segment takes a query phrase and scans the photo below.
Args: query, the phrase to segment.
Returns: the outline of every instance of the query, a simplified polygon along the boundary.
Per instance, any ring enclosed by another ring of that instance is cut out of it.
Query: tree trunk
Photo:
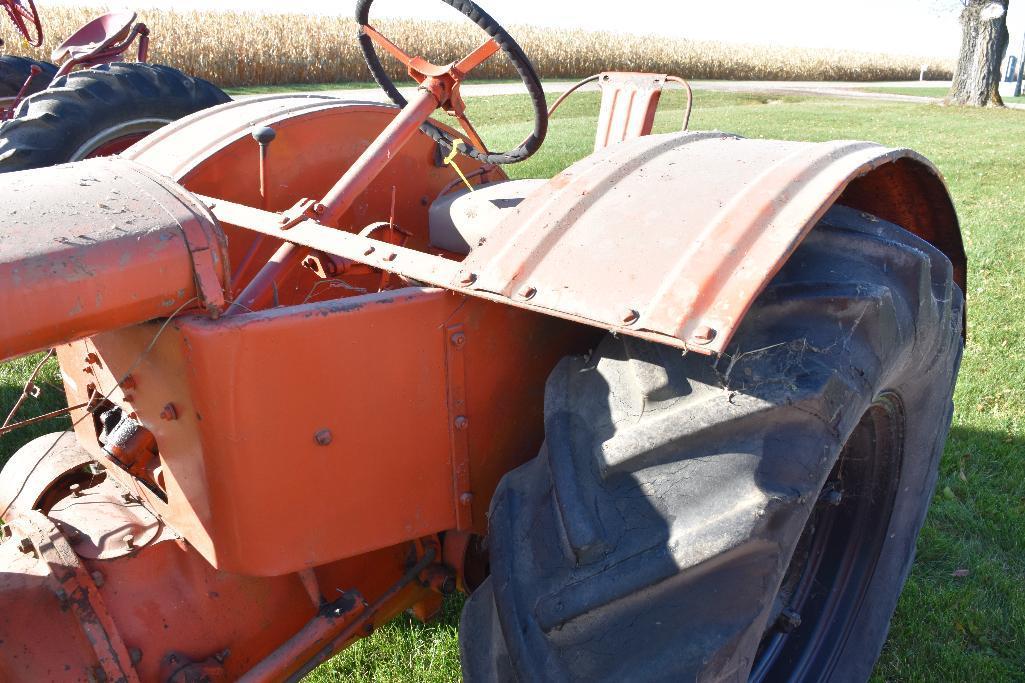
[[[1007,9],[1009,0],[965,0],[965,7],[961,14],[962,42],[951,88],[945,103],[972,106],[1004,106],[999,91],[1001,64],[1009,42],[1009,35],[1006,22]]]

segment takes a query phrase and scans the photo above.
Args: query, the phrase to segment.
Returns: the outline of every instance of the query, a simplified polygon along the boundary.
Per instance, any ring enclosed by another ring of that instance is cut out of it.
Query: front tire
[[[898,227],[844,207],[831,209],[752,307],[726,354],[716,360],[635,339],[608,336],[590,358],[565,358],[548,380],[545,403],[546,440],[539,457],[505,476],[494,497],[490,517],[491,575],[466,603],[460,634],[466,680],[864,681],[880,653],[929,503],[952,413],[952,392],[960,360],[963,299],[942,252]]]
[[[229,101],[229,97],[214,85],[166,66],[137,63],[117,63],[74,72],[54,82],[52,87],[25,100],[18,108],[13,119],[0,126],[0,173],[37,168],[98,156],[116,154],[147,135],[173,121],[206,108]]]

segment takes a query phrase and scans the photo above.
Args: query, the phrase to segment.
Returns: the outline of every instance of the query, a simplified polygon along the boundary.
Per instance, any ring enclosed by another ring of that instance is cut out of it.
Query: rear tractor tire
[[[13,119],[0,126],[0,173],[37,168],[99,156],[109,156],[120,152],[152,132],[175,120],[209,107],[229,101],[229,97],[214,85],[166,66],[140,63],[116,63],[74,72],[55,81],[50,88],[25,99],[18,108]]]
[[[931,498],[952,413],[952,393],[962,350],[962,293],[952,281],[951,264],[940,251],[897,226],[844,207],[831,209],[757,300],[724,356],[711,358],[627,337],[608,336],[589,358],[564,358],[548,380],[545,402],[546,440],[539,457],[506,475],[494,497],[490,514],[490,577],[468,598],[460,631],[465,680],[865,681],[871,673],[913,559],[915,543]]]
[[[52,64],[28,58],[11,55],[0,55],[0,98],[16,97],[30,75],[32,66],[38,66],[42,71],[32,79],[26,94],[29,95],[39,92],[47,87],[53,79],[58,68]]]

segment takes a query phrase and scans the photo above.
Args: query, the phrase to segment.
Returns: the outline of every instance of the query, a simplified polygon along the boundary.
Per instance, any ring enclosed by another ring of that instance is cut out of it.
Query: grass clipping
[[[785,48],[513,25],[510,29],[544,78],[580,78],[606,70],[670,73],[690,79],[754,80],[820,80],[859,81],[918,80],[921,65],[930,61],[912,57],[838,50]],[[330,83],[369,80],[369,75],[357,46],[355,21],[349,18],[280,14],[225,12],[185,12],[146,10],[139,15],[152,30],[151,59],[226,87],[296,83]],[[480,43],[483,35],[469,24],[405,20],[382,20],[375,25],[408,52],[442,64],[468,53]],[[45,6],[40,9],[47,41],[42,49],[33,50],[24,45],[8,20],[0,23],[0,35],[8,52],[47,60],[52,48],[103,10],[92,7]],[[474,73],[481,79],[519,79],[505,58],[495,58]],[[933,64],[928,71],[931,78],[950,79],[952,64]],[[404,77],[394,60],[386,60],[394,69],[393,77]]]

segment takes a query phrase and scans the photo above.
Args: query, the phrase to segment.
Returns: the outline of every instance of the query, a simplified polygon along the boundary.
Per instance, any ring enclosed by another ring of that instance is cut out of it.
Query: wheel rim
[[[842,651],[866,595],[887,534],[897,494],[902,456],[903,409],[896,395],[881,396],[866,412],[849,438],[831,472],[799,540],[773,606],[773,611],[758,649],[749,681],[816,680],[828,677]]]
[[[165,119],[140,119],[123,123],[100,132],[81,145],[68,161],[77,161],[97,157],[111,156],[122,152],[154,131],[171,122]]]

